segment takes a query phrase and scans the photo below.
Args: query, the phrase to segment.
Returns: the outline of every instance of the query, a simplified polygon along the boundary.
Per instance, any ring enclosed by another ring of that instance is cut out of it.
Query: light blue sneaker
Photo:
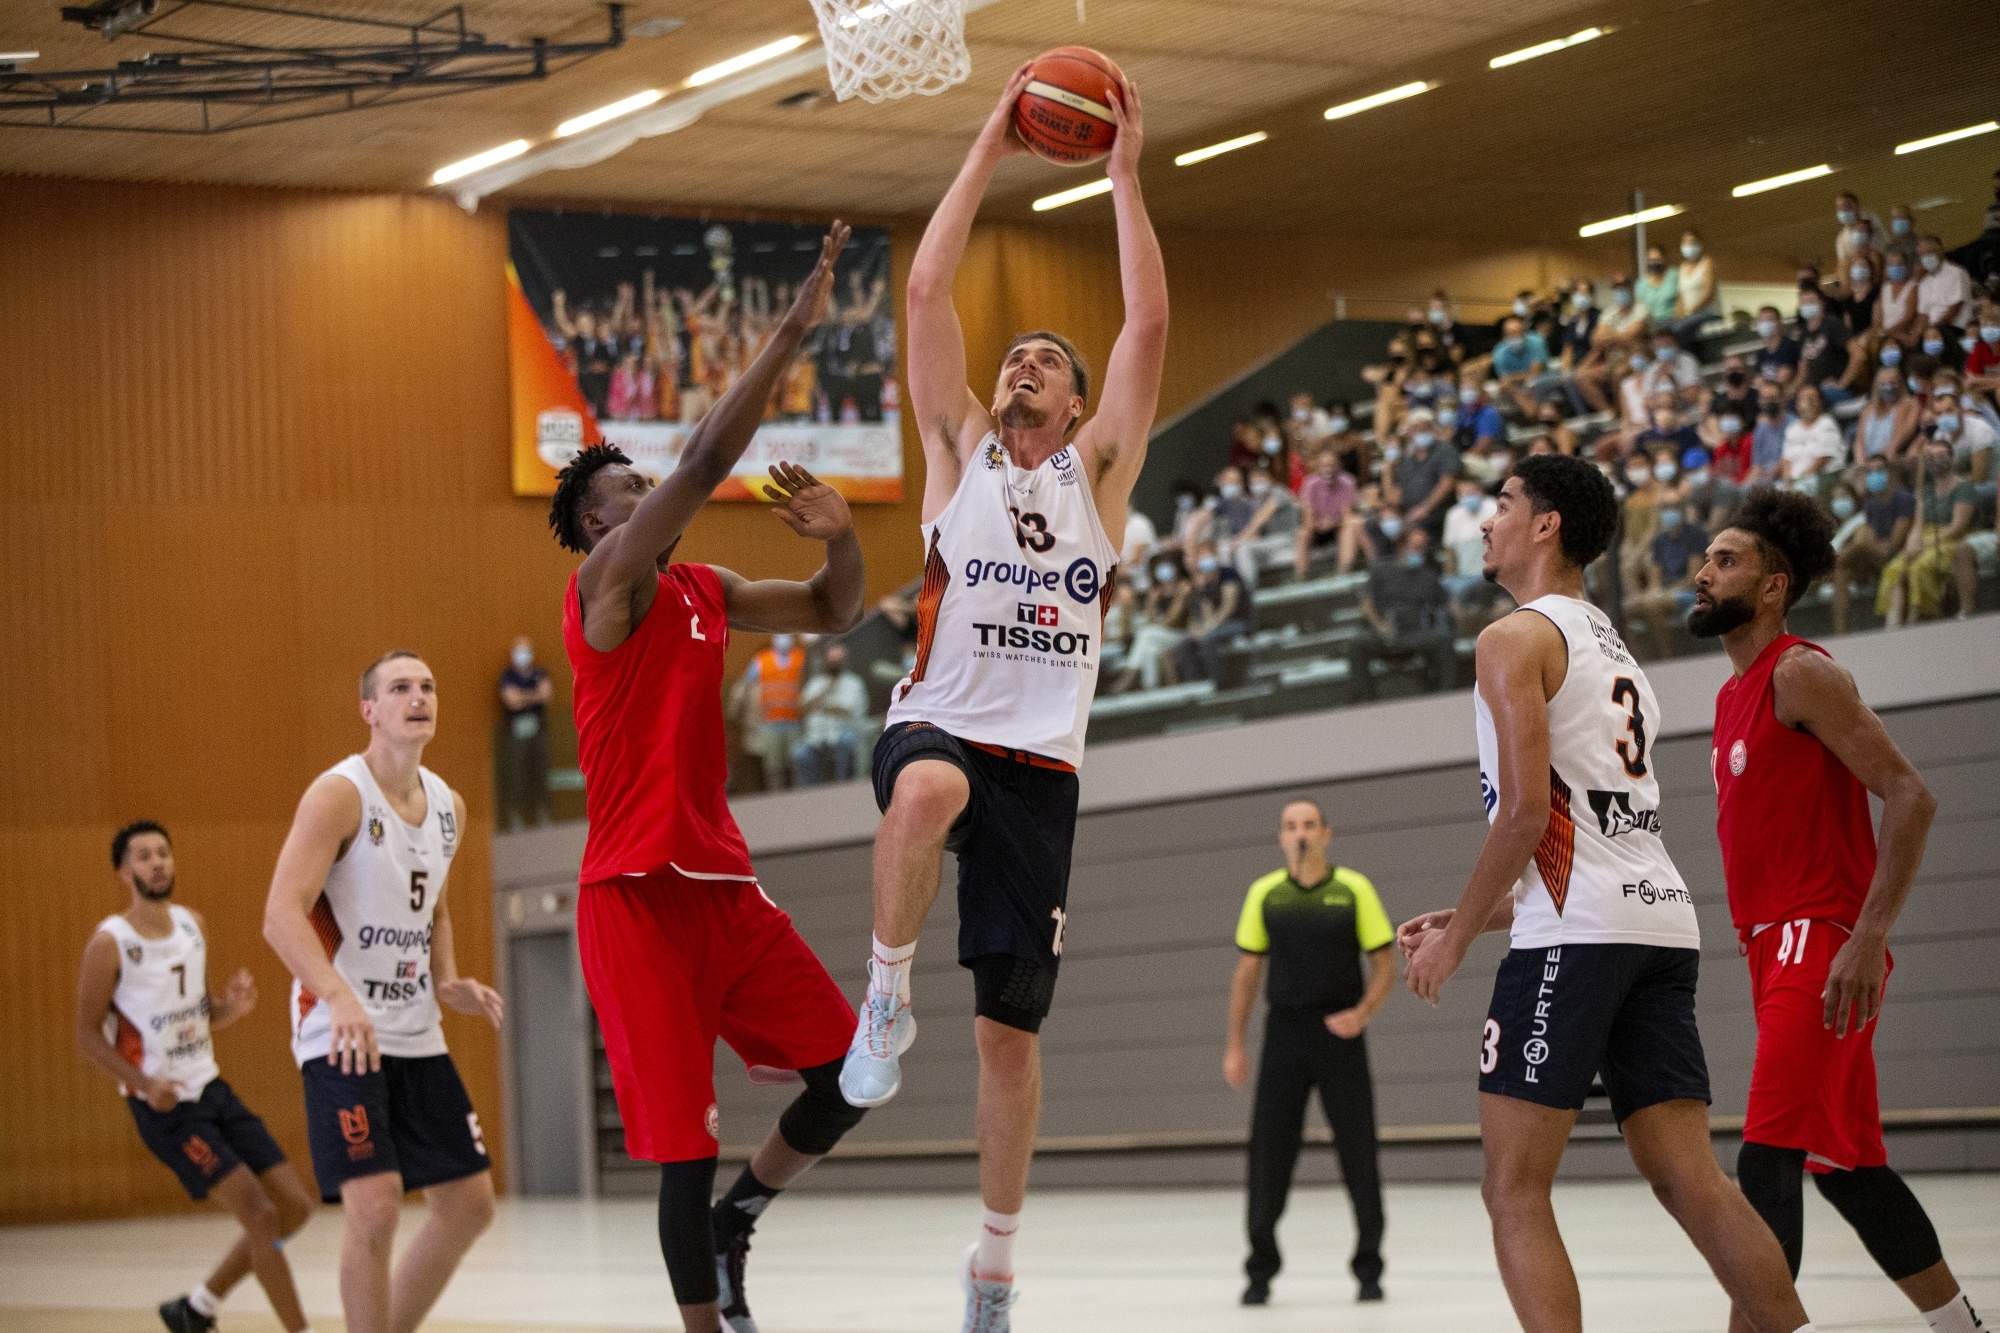
[[[889,1102],[900,1088],[899,1056],[913,1044],[917,1025],[908,1001],[870,987],[860,1013],[856,1033],[847,1053],[839,1079],[840,1094],[852,1106],[870,1108]]]
[[[961,1333],[1011,1333],[1010,1310],[1019,1296],[1011,1280],[991,1280],[978,1277],[973,1273],[972,1265],[977,1249],[976,1242],[965,1250],[961,1265],[961,1284],[966,1296],[966,1311]]]

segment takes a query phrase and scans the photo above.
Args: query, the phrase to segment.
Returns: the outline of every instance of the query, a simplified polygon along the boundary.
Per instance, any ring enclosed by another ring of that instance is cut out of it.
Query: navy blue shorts
[[[203,1200],[213,1186],[241,1164],[259,1176],[287,1159],[259,1117],[244,1105],[225,1081],[218,1077],[206,1084],[198,1101],[182,1101],[168,1112],[157,1112],[139,1098],[127,1098],[140,1136],[151,1152],[173,1171],[192,1200]]]
[[[449,1055],[411,1058],[382,1056],[379,1072],[348,1075],[321,1057],[302,1065],[308,1134],[315,1174],[323,1202],[339,1202],[343,1182],[386,1172],[400,1173],[405,1190],[417,1190],[465,1178],[490,1168],[477,1116]]]
[[[879,809],[887,811],[900,770],[916,760],[942,760],[963,772],[971,789],[968,804],[948,834],[946,847],[958,857],[959,954],[961,964],[976,971],[983,1015],[1032,1031],[1050,1007],[1064,939],[1067,893],[1079,798],[1076,772],[995,754],[962,741],[929,722],[902,722],[885,730],[873,755],[873,782]]]
[[[1499,966],[1481,1044],[1479,1090],[1559,1109],[1581,1110],[1595,1078],[1601,1075],[1618,1122],[1649,1106],[1676,1099],[1711,1100],[1708,1073],[1694,1014],[1699,950],[1635,944],[1575,944],[1556,947],[1510,950]]]

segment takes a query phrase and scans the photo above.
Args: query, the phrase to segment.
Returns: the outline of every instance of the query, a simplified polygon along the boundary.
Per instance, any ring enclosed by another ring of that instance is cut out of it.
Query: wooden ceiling
[[[1076,0],[999,0],[967,17],[973,76],[939,97],[787,108],[783,99],[826,86],[822,75],[793,79],[713,110],[690,128],[641,142],[595,166],[546,173],[515,188],[516,197],[822,215],[836,210],[876,216],[926,211],[942,193],[1010,69],[1042,48],[1075,41],[1104,49],[1136,80],[1146,100],[1148,203],[1161,226],[1433,237],[1476,244],[1573,243],[1578,224],[1623,212],[1635,186],[1653,203],[1680,203],[1718,249],[1790,255],[1829,249],[1833,191],[1849,187],[1885,215],[1891,202],[1928,204],[1919,225],[1956,239],[1976,232],[2000,155],[2000,134],[1896,158],[1894,144],[1992,118],[1999,100],[2000,11],[1988,0],[1927,0],[1903,8],[1853,0],[1085,0],[1081,23]],[[422,190],[435,167],[516,137],[545,141],[559,121],[649,87],[673,88],[692,71],[791,33],[814,33],[808,0],[639,0],[627,8],[628,27],[668,16],[685,22],[666,36],[639,37],[542,82],[203,138],[0,127],[0,172],[392,191]],[[89,67],[146,50],[59,22],[56,2],[9,0],[0,16],[0,49],[39,49],[38,69]],[[589,41],[603,34],[603,11],[568,0],[467,0],[468,23],[495,40]],[[1031,200],[1091,177],[1023,157],[1002,165],[985,215],[1061,227],[1106,226],[1111,210],[1103,198],[1036,216]],[[1596,24],[1615,30],[1596,42],[1494,72],[1488,57]],[[1416,79],[1439,82],[1425,95],[1333,123],[1320,116],[1326,106]],[[300,0],[320,10],[408,21],[434,12],[426,0]],[[1732,185],[1826,161],[1835,176],[1738,201]],[[1174,154],[1257,129],[1268,142],[1184,169],[1171,165]],[[273,19],[246,14],[232,35],[270,39]]]

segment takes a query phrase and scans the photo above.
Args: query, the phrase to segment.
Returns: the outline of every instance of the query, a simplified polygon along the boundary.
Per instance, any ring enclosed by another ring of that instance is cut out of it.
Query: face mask
[[[1614,291],[1614,303],[1622,308],[1628,307],[1632,304],[1633,296],[1629,289],[1619,288]]]
[[[1867,245],[1872,239],[1872,234],[1866,226],[1855,228],[1851,234],[1854,245],[1861,246]]]
[[[1446,312],[1441,309],[1430,309],[1427,314],[1428,322],[1435,326],[1442,326],[1446,321]]]
[[[1872,494],[1878,494],[1887,490],[1889,483],[1889,477],[1886,471],[1870,471],[1865,478],[1866,489]]]
[[[1281,450],[1282,444],[1280,437],[1274,434],[1268,434],[1263,437],[1261,444],[1263,452],[1269,455],[1275,455]]]
[[[1911,377],[1906,380],[1907,387],[1910,393],[1920,395],[1923,391],[1922,382],[1915,377]]]
[[[1830,504],[1831,511],[1835,517],[1844,520],[1848,518],[1853,514],[1855,507],[1855,502],[1850,496],[1834,496]]]
[[[1458,392],[1459,402],[1463,405],[1470,406],[1477,402],[1479,395],[1479,390],[1469,387],[1461,387]]]
[[[1236,483],[1224,483],[1218,487],[1218,493],[1224,501],[1231,501],[1239,497],[1242,492],[1242,487]]]
[[[1886,271],[1888,279],[1895,282],[1900,282],[1906,279],[1908,275],[1908,269],[1906,265],[1893,264],[1888,266]]]
[[[1664,483],[1672,481],[1678,473],[1678,469],[1676,465],[1667,462],[1663,462],[1655,465],[1652,471],[1655,478]]]
[[[1405,566],[1413,569],[1421,567],[1424,562],[1424,552],[1412,550],[1404,554],[1403,559]]]
[[[1936,419],[1936,427],[1938,432],[1948,436],[1956,434],[1960,426],[1960,417],[1954,413],[1940,414]]]
[[[1412,434],[1411,441],[1413,447],[1420,449],[1427,449],[1434,443],[1435,437],[1432,432],[1424,431],[1419,431]]]
[[[1691,484],[1697,487],[1707,484],[1710,474],[1708,468],[1696,468],[1688,474],[1688,479]]]
[[[1819,316],[1822,308],[1817,302],[1800,303],[1799,310],[1799,315],[1802,320],[1809,322]]]
[[[1680,526],[1682,519],[1680,512],[1676,510],[1668,509],[1659,512],[1659,524],[1664,531],[1671,532],[1675,530]]]
[[[1724,436],[1734,436],[1740,434],[1742,430],[1742,422],[1739,416],[1727,415],[1720,418],[1719,426]]]
[[[1898,391],[1895,383],[1885,383],[1877,386],[1877,395],[1883,402],[1893,402],[1897,397]]]
[[[1503,339],[1503,344],[1509,351],[1519,352],[1525,345],[1525,337],[1518,335]]]
[[[1211,555],[1202,555],[1197,562],[1197,567],[1200,572],[1207,573],[1213,573],[1218,567],[1217,558]]]
[[[1272,488],[1271,482],[1261,479],[1250,482],[1250,494],[1260,499],[1269,493]]]
[[[1924,270],[1931,273],[1938,271],[1941,265],[1941,256],[1927,254],[1920,256],[1920,263]]]
[[[1850,278],[1853,283],[1860,284],[1867,282],[1873,274],[1871,268],[1865,264],[1855,264],[1850,267]]]
[[[1732,388],[1740,388],[1744,382],[1745,376],[1743,371],[1739,369],[1731,369],[1726,372],[1725,381]]]
[[[1899,365],[1902,358],[1902,353],[1900,348],[1892,344],[1883,348],[1880,354],[1880,363],[1886,366],[1894,366]]]
[[[1777,332],[1778,326],[1775,320],[1761,319],[1756,322],[1755,328],[1760,337],[1768,339],[1774,336]]]
[[[1349,428],[1349,419],[1344,416],[1335,416],[1329,419],[1329,430],[1335,434],[1344,434]]]
[[[1651,471],[1643,467],[1628,468],[1626,474],[1629,483],[1635,487],[1642,486],[1651,478]]]
[[[1648,260],[1647,267],[1649,273],[1656,275],[1661,274],[1665,268],[1664,260]]]
[[[1698,258],[1702,251],[1702,247],[1696,243],[1683,243],[1680,248],[1680,252],[1684,259],[1692,261]]]
[[[1393,464],[1401,457],[1401,449],[1397,446],[1392,444],[1383,446],[1381,451],[1382,457],[1385,462]]]
[[[1982,324],[1979,329],[1979,338],[1989,344],[2000,344],[2000,325]]]
[[[1155,581],[1162,585],[1170,583],[1174,576],[1174,569],[1172,565],[1163,563],[1155,566],[1153,570],[1153,577]]]
[[[1458,502],[1461,508],[1467,512],[1476,514],[1480,506],[1481,497],[1476,493],[1461,496]]]
[[[1591,306],[1593,298],[1588,291],[1579,291],[1572,296],[1575,307],[1579,312],[1586,310]]]
[[[1922,349],[1927,355],[1936,356],[1941,355],[1944,349],[1944,341],[1940,338],[1926,338],[1922,345]]]
[[[1176,509],[1181,512],[1188,512],[1193,510],[1197,502],[1196,497],[1190,494],[1182,494],[1176,497]]]
[[[1856,215],[1853,209],[1839,209],[1836,213],[1837,222],[1843,225],[1849,225],[1855,221]]]
[[[1675,347],[1662,347],[1656,349],[1653,358],[1655,363],[1663,366],[1670,365],[1676,361],[1679,350]]]
[[[780,653],[789,653],[793,647],[795,640],[791,634],[778,634],[772,638],[772,647]]]
[[[1512,305],[1513,314],[1518,317],[1525,317],[1529,312],[1530,307],[1527,301],[1520,299],[1516,299]]]
[[[1386,538],[1393,540],[1399,535],[1402,527],[1402,522],[1400,518],[1393,515],[1381,517],[1378,523],[1378,527]]]
[[[1308,420],[1310,415],[1310,409],[1305,407],[1294,407],[1292,410],[1292,416],[1293,420],[1302,422]]]
[[[512,663],[516,670],[526,672],[533,664],[533,655],[531,650],[524,648],[514,650],[511,656]]]
[[[1898,236],[1908,235],[1912,229],[1911,221],[1906,218],[1893,218],[1891,224],[1892,233]]]
[[[1427,402],[1433,399],[1436,391],[1428,381],[1406,384],[1405,395],[1410,398]]]
[[[1781,413],[1781,404],[1774,402],[1760,403],[1760,415],[1769,418],[1777,418]]]
[[[1449,429],[1456,427],[1458,420],[1458,412],[1449,405],[1439,409],[1436,415],[1437,422],[1442,427]]]

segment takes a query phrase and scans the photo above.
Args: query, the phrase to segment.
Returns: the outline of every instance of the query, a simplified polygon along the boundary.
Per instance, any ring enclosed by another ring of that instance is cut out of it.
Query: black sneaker
[[[719,1313],[727,1333],[760,1333],[750,1311],[744,1287],[745,1271],[750,1244],[747,1235],[738,1235],[723,1243],[716,1253]]]
[[[1378,1280],[1369,1279],[1361,1282],[1357,1299],[1361,1302],[1379,1302],[1385,1299],[1384,1292]]]
[[[1268,1279],[1252,1278],[1241,1297],[1241,1304],[1245,1306],[1263,1306],[1268,1304],[1270,1296],[1270,1287]]]
[[[198,1313],[184,1296],[162,1304],[158,1308],[158,1314],[170,1333],[209,1333],[216,1328],[215,1318]]]

